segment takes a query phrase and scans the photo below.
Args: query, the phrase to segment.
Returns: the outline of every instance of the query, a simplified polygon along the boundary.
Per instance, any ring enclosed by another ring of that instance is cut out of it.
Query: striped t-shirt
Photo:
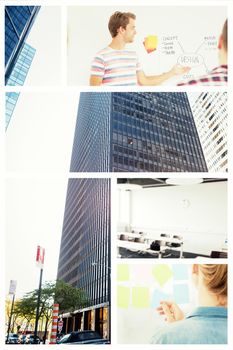
[[[109,85],[138,85],[137,78],[137,72],[141,70],[141,66],[138,60],[136,52],[127,50],[115,50],[109,47],[107,47],[97,53],[92,63],[91,70],[91,76],[97,76],[102,78],[102,84]]]

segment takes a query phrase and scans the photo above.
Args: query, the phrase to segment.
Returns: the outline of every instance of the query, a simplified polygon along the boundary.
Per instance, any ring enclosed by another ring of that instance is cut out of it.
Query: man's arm
[[[182,75],[190,71],[190,67],[184,67],[179,65],[175,65],[171,70],[160,75],[148,76],[147,77],[143,71],[138,71],[137,74],[138,83],[141,85],[159,85],[163,83],[165,81],[177,75]]]
[[[98,86],[102,85],[103,78],[98,76],[91,75],[90,77],[89,84],[91,86]]]

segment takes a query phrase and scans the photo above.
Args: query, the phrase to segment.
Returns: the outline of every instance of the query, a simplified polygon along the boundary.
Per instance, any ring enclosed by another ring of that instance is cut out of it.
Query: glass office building
[[[20,93],[16,92],[8,92],[6,93],[5,110],[5,129],[7,130],[8,127],[14,111],[16,105],[19,97]]]
[[[6,85],[15,65],[22,50],[27,37],[31,29],[37,15],[40,9],[40,6],[5,6],[5,79]]]
[[[193,99],[192,108],[194,117],[201,142],[207,165],[210,172],[227,172],[228,168],[228,154],[227,131],[228,114],[227,107],[227,92],[202,92],[197,98]]]
[[[6,85],[9,86],[23,86],[32,63],[36,50],[31,46],[26,43],[22,45],[22,49],[15,64],[9,77]]]
[[[25,81],[32,62],[36,51],[35,49],[26,43],[25,42],[19,56],[9,77],[7,83],[8,86],[21,86],[23,85]],[[16,92],[7,92],[6,94],[6,98],[5,121],[5,129],[7,130],[10,121],[14,111],[17,102],[19,97],[20,93]]]
[[[70,170],[74,172],[78,171],[85,172],[106,172],[110,171],[125,172],[203,172],[208,171],[197,131],[188,99],[187,94],[182,92],[107,92],[82,92],[80,98]]]
[[[63,330],[67,333],[72,330],[85,329],[95,329],[105,338],[109,337],[110,289],[110,179],[69,179],[64,218],[61,242],[57,278],[62,280],[76,287],[84,290],[88,299],[88,306],[84,309],[72,313],[63,318],[64,322]]]

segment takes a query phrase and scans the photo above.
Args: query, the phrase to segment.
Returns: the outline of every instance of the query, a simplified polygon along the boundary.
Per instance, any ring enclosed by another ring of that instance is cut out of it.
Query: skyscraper
[[[227,135],[227,92],[202,92],[198,97],[193,100],[192,108],[195,121],[197,126],[197,130],[201,141],[208,169],[213,172],[226,172],[228,167]]]
[[[165,92],[111,92],[84,92],[80,94],[80,98],[71,163],[71,171],[101,172],[118,171],[143,172],[147,171],[156,172],[198,172],[207,171],[206,164],[186,92],[178,92],[169,93]]]
[[[24,84],[33,59],[36,51],[35,49],[26,43],[25,42],[22,49],[10,75],[8,79],[7,84],[9,86],[21,86]],[[6,92],[6,99],[5,122],[5,128],[7,129],[8,126],[14,111],[15,107],[19,97],[20,93],[16,92]]]
[[[31,29],[37,15],[40,9],[40,6],[5,6],[5,83],[7,84],[8,80],[17,61],[23,47],[26,39]]]
[[[70,284],[76,287],[84,290],[89,301],[89,305],[83,310],[76,310],[71,318],[70,314],[64,320],[64,331],[68,332],[72,330],[85,329],[90,329],[97,330],[104,337],[109,337],[110,275],[110,179],[70,179],[68,185],[60,251],[57,277]]]

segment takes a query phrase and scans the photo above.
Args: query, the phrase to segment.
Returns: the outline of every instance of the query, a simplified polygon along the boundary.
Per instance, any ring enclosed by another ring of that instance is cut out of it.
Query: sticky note
[[[175,302],[179,304],[183,304],[188,303],[190,299],[189,296],[189,289],[187,284],[174,284],[173,289],[173,297]]]
[[[171,278],[173,274],[172,270],[171,269],[168,265],[162,264],[155,266],[152,271],[153,275],[155,279],[160,285],[160,286],[164,286]]]
[[[130,288],[122,286],[118,286],[117,291],[117,304],[119,308],[127,308],[129,307],[130,299]]]
[[[185,265],[173,265],[172,268],[173,270],[173,274],[174,280],[187,280],[189,276],[188,270],[189,266]]]
[[[145,38],[143,43],[148,54],[149,53],[150,53],[156,50],[158,45],[158,37],[154,35],[150,35],[146,37]]]
[[[150,301],[149,288],[145,287],[133,287],[132,290],[132,306],[138,308],[148,308],[150,305]]]
[[[122,281],[129,281],[129,275],[130,277],[129,269],[129,265],[123,264],[119,264],[117,270],[117,279],[119,282]]]
[[[151,273],[151,268],[150,268],[146,265],[147,266],[140,264],[142,265],[131,265],[130,268],[130,278],[135,284],[141,285],[145,283],[151,285],[154,281],[153,277]]]
[[[159,306],[161,301],[165,301],[172,300],[172,296],[170,294],[166,293],[164,293],[160,291],[157,289],[156,288],[153,292],[151,302],[151,307],[156,308]]]

